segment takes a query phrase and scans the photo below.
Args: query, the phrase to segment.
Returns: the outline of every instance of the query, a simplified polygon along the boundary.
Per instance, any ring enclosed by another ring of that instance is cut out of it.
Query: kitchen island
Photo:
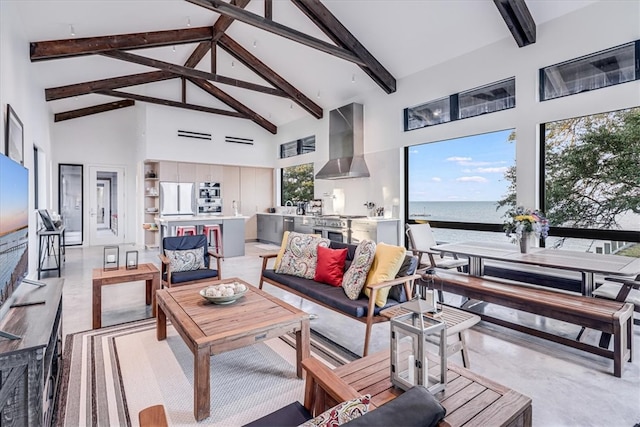
[[[164,237],[176,236],[176,226],[196,226],[199,233],[202,233],[202,227],[206,225],[219,224],[221,228],[223,253],[224,257],[230,257],[243,256],[245,253],[245,226],[246,216],[197,215],[192,215],[188,216],[159,216],[154,219],[159,228],[160,234],[160,250],[162,253],[162,241]]]

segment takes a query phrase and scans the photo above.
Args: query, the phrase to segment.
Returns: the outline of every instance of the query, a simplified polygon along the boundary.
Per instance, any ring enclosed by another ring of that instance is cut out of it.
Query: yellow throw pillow
[[[281,262],[283,256],[286,249],[289,235],[289,231],[284,231],[280,249],[276,258],[276,260],[274,266],[274,270],[277,270]]]
[[[394,279],[401,267],[405,258],[406,250],[404,247],[380,243],[376,246],[376,250],[373,263],[369,271],[366,282],[365,288],[365,293],[369,298],[370,292],[366,285],[375,284]],[[378,307],[385,307],[391,287],[387,288],[378,290],[378,292],[375,303]]]

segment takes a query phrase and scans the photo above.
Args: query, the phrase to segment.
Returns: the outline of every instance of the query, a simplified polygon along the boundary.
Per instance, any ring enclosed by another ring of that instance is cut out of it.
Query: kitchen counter
[[[244,248],[245,242],[244,238],[245,234],[245,220],[249,218],[245,216],[198,215],[192,216],[157,216],[154,219],[160,230],[160,250],[162,253],[162,238],[176,235],[175,227],[183,225],[192,225],[197,227],[201,233],[201,226],[212,224],[219,224],[221,228],[223,253],[225,257],[243,256],[245,253]]]
[[[306,215],[300,215],[293,213],[289,214],[289,213],[277,213],[258,212],[257,215],[282,216],[292,217],[309,218],[320,218],[325,217],[340,216],[338,215],[328,214],[320,216]],[[351,217],[351,221],[365,221],[386,222],[401,221],[396,218],[374,217],[366,217]]]

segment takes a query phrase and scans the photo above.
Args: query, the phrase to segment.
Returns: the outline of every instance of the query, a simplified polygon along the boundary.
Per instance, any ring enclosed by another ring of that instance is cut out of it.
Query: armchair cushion
[[[365,414],[368,412],[371,396],[367,394],[351,400],[339,403],[339,404],[329,409],[316,417],[300,425],[300,427],[329,427],[340,426]]]
[[[209,268],[209,258],[207,237],[204,235],[197,235],[193,236],[189,235],[190,236],[166,237],[163,240],[163,248],[166,255],[167,250],[173,251],[180,250],[190,250],[202,247],[204,251],[204,268]]]
[[[205,268],[204,261],[204,247],[199,247],[199,248],[183,250],[169,250],[165,249],[165,255],[169,260],[172,273],[197,270]]]
[[[430,392],[425,388],[421,386],[415,386],[391,401],[384,404],[360,417],[348,422],[344,425],[350,427],[383,427],[392,426],[415,427],[435,427],[446,416],[446,410]]]
[[[171,284],[176,284],[194,281],[201,280],[211,279],[215,279],[219,277],[219,273],[218,270],[210,269],[203,269],[179,272],[171,274]]]

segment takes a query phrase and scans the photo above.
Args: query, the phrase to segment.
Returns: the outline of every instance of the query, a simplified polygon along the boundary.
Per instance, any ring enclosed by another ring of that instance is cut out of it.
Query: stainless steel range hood
[[[352,103],[331,111],[329,117],[329,149],[330,159],[315,176],[316,179],[340,179],[366,177],[370,176],[368,168],[364,159],[363,104]]]

